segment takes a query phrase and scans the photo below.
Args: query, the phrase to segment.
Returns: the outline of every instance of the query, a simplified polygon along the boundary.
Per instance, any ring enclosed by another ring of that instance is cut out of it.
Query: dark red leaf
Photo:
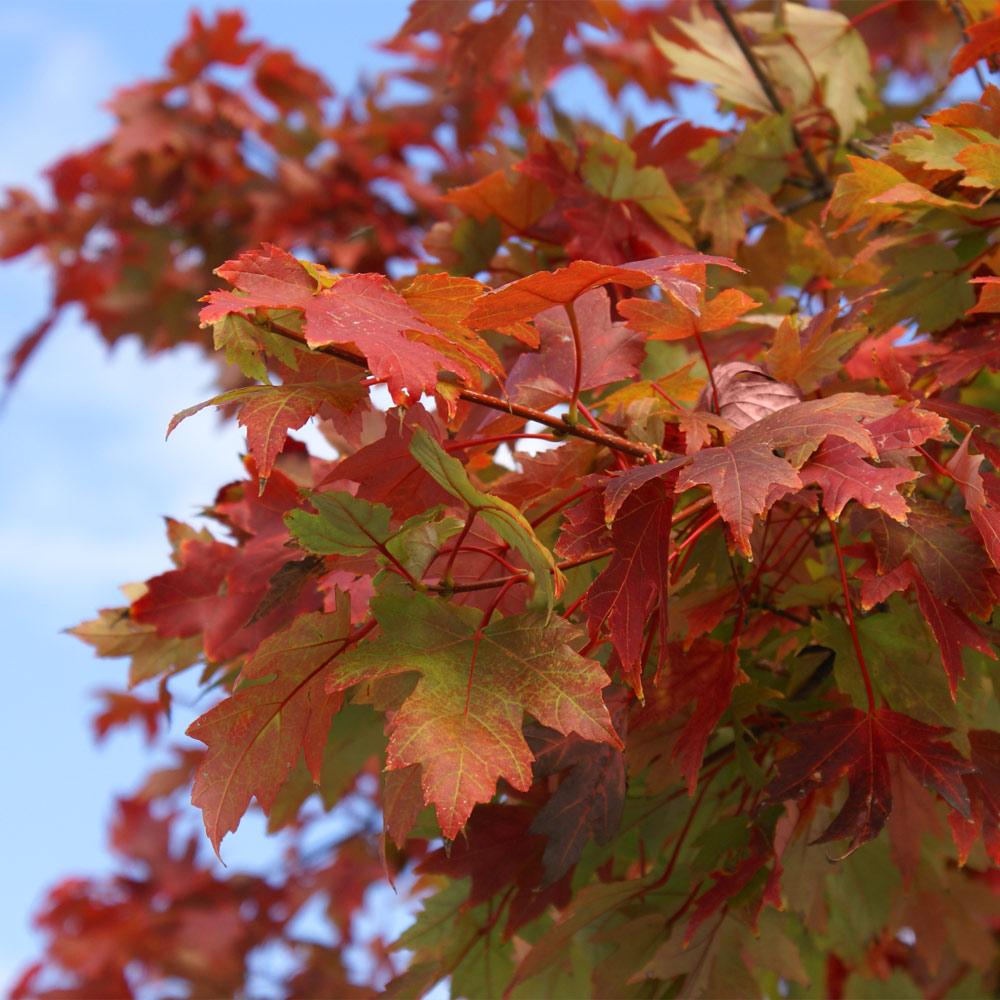
[[[848,798],[838,814],[814,842],[821,843],[836,839],[850,839],[848,854],[879,834],[893,806],[887,754],[895,754],[920,783],[943,798],[963,815],[969,816],[969,799],[961,776],[974,769],[942,738],[948,730],[924,724],[884,708],[868,714],[855,709],[840,709],[815,721],[792,726],[784,735],[800,748],[777,763],[777,775],[766,790],[772,801],[801,798],[813,790],[837,784],[845,775],[849,782]]]
[[[646,628],[655,609],[654,625],[659,645],[659,663],[666,663],[668,614],[668,563],[674,500],[673,488],[676,478],[675,474],[653,479],[632,492],[619,510],[611,527],[611,541],[614,551],[608,565],[588,590],[585,604],[591,637],[596,637],[607,627],[612,643],[621,660],[625,679],[640,696],[643,688],[641,656]]]

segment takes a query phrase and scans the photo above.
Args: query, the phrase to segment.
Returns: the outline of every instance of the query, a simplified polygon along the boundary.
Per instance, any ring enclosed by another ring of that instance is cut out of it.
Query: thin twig
[[[447,583],[442,576],[442,582],[427,586],[428,590],[434,593],[450,594],[455,593],[464,593],[506,586],[512,583],[527,581],[530,575],[528,571],[521,571],[502,576],[464,583]],[[557,563],[555,568],[562,571],[578,567],[610,556],[616,551],[612,546],[598,552],[582,557]]]
[[[713,368],[712,364],[710,360],[700,330],[699,332],[696,327],[695,336],[696,343],[703,361],[706,367],[711,390],[713,406],[716,413],[721,415],[721,409],[719,396]]]
[[[846,573],[843,557],[836,526],[832,518],[828,517],[838,565],[845,605],[846,616],[853,646],[863,678],[868,706],[869,715],[875,712],[876,702],[873,687],[868,668],[863,653],[856,624]]]
[[[713,0],[713,6],[730,34],[740,49],[773,109],[777,114],[784,114],[786,109],[739,26],[736,22],[724,0]],[[827,197],[831,191],[830,181],[794,123],[790,123],[792,140],[800,152],[806,167],[813,178],[815,188]]]
[[[467,389],[459,389],[459,397],[467,401],[547,426],[563,434],[583,439],[619,452],[650,461],[657,461],[657,455],[652,447],[634,442],[620,436],[588,427],[569,423],[565,418],[556,417],[542,411],[483,393]],[[334,345],[309,346],[302,333],[276,324],[271,324],[281,333],[316,352],[323,353],[360,368],[367,369],[368,365],[366,358]]]
[[[968,31],[968,19],[965,11],[957,0],[949,0],[948,5],[954,18],[959,26],[963,40],[968,45],[971,41],[971,37]],[[985,90],[988,85],[977,60],[973,67],[976,77],[981,89]]]
[[[474,522],[477,511],[473,508],[468,513],[463,527],[455,544],[451,550],[443,573],[442,578],[449,587],[451,584],[451,573],[457,555]]]
[[[574,346],[574,380],[568,415],[569,422],[575,424],[577,420],[577,409],[579,402],[582,380],[583,358],[583,344],[578,322],[572,301],[564,303],[564,309],[568,318]]]
[[[824,200],[830,195],[830,190],[813,190],[808,194],[778,207],[780,218],[787,218],[801,209],[820,201]],[[756,229],[767,225],[776,220],[775,216],[767,215],[750,224],[747,228],[748,235]]]

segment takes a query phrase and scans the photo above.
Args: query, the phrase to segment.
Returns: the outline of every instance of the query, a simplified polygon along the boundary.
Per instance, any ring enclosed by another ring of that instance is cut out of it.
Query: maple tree
[[[53,310],[10,355],[13,381],[64,307],[76,303],[105,340],[137,336],[150,352],[193,341],[219,360],[219,394],[176,415],[170,429],[212,404],[247,430],[246,477],[221,486],[202,528],[167,522],[174,568],[126,590],[129,602],[73,630],[103,657],[129,657],[128,690],[103,692],[95,733],[133,724],[161,740],[177,684],[195,684],[211,702],[165,766],[118,805],[110,836],[122,874],[59,883],[37,916],[48,950],[16,983],[13,996],[122,996],[168,988],[193,997],[246,992],[252,955],[279,944],[293,960],[280,992],[304,996],[421,995],[446,979],[454,996],[990,996],[1000,985],[1000,730],[994,663],[1000,630],[1000,248],[1000,88],[989,81],[1000,55],[1000,20],[987,2],[781,4],[562,2],[418,0],[388,48],[404,59],[360,96],[335,102],[321,75],[247,33],[239,13],[192,17],[162,76],[115,95],[113,134],[50,169],[51,201],[10,190],[0,214],[0,254],[42,253],[53,271]],[[173,826],[190,796],[217,854],[251,808],[289,838],[282,867],[267,878],[219,871],[196,840],[181,845]],[[422,903],[414,924],[395,941],[361,941],[356,920],[370,888],[387,880]],[[559,77],[586,70],[619,111],[618,135],[559,108]],[[726,123],[708,127],[683,119],[680,98],[690,80],[709,87]],[[319,459],[288,432],[316,423],[338,455]],[[321,944],[295,921],[318,901],[331,932]],[[638,90],[659,115],[640,129],[624,110]],[[973,71],[978,97],[949,100],[952,78]]]

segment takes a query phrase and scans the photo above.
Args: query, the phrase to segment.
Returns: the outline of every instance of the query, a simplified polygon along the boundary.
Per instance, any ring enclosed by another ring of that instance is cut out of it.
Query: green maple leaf
[[[310,494],[310,503],[318,513],[311,514],[303,510],[295,510],[285,516],[285,521],[296,540],[303,548],[313,553],[358,556],[374,549],[395,560],[416,577],[422,575],[443,543],[461,530],[462,522],[452,517],[441,518],[442,508],[436,507],[410,518],[397,530],[390,526],[393,511],[388,506],[363,499],[343,491]]]
[[[453,840],[476,805],[492,798],[500,777],[522,792],[531,785],[532,754],[521,732],[524,713],[564,734],[574,732],[587,739],[621,746],[600,693],[610,680],[600,664],[579,655],[568,644],[579,636],[575,628],[559,618],[548,622],[532,613],[510,617],[479,628],[480,610],[453,606],[440,599],[411,594],[378,596],[371,604],[382,631],[378,638],[344,655],[327,683],[328,691],[341,691],[358,683],[407,672],[418,672],[422,678],[389,721],[388,768],[392,770],[420,763],[425,801],[435,806],[443,835]]]
[[[332,491],[328,493],[315,493],[310,496],[310,503],[319,513],[310,514],[303,510],[295,510],[286,515],[285,522],[301,546],[311,552],[323,554],[361,555],[373,548],[381,548],[393,534],[390,524],[392,512],[388,506],[371,502],[342,491]]]
[[[625,143],[609,135],[604,135],[589,147],[580,172],[591,187],[611,201],[629,200],[639,205],[663,228],[674,233],[679,232],[673,220],[689,220],[689,213],[661,169],[651,166],[637,167],[637,154]]]

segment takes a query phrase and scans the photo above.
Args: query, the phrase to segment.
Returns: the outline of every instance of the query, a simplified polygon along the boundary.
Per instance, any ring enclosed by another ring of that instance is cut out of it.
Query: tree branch
[[[967,45],[971,40],[968,30],[968,19],[964,10],[958,0],[948,0],[948,6],[960,29],[963,40]],[[987,82],[982,72],[978,62],[973,67],[976,78],[982,90],[986,90]]]
[[[777,114],[784,114],[785,108],[761,64],[732,15],[725,0],[712,0],[715,9],[729,33],[740,49],[773,109]],[[795,125],[790,123],[792,139],[801,154],[805,165],[813,179],[815,189],[825,196],[829,195],[832,189],[828,178]]]
[[[571,423],[567,419],[550,415],[542,411],[470,389],[461,389],[458,394],[463,400],[539,423],[569,436],[580,438],[616,451],[649,461],[657,461],[657,455],[652,447],[634,442],[611,433]],[[368,364],[364,357],[334,345],[325,345],[309,348],[367,370]],[[273,324],[284,335],[308,347],[301,333]]]

